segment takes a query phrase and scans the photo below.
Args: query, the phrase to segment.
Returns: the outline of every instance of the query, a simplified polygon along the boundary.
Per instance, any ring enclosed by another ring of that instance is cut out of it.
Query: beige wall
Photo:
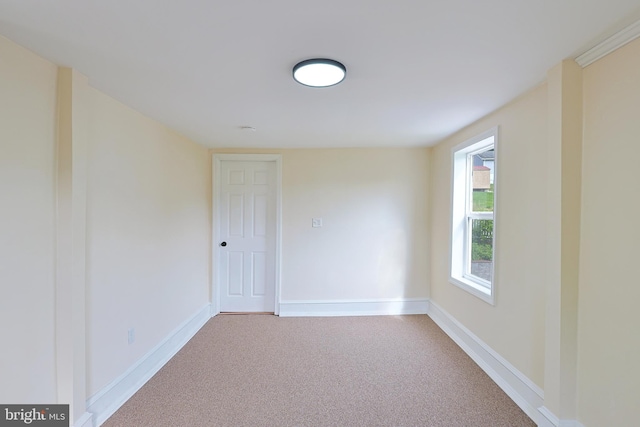
[[[547,84],[538,87],[498,111],[468,127],[434,147],[431,164],[431,245],[433,249],[431,260],[431,299],[465,326],[540,387],[544,383],[545,244],[546,186],[540,179],[546,171],[547,105]],[[451,208],[451,151],[452,147],[495,126],[500,126],[497,153],[496,247],[495,280],[496,302],[493,306],[449,283],[450,222]]]
[[[448,249],[432,251],[431,298],[545,391],[545,407],[562,419],[576,419],[586,426],[616,425],[629,426],[637,424],[640,374],[637,364],[640,342],[637,326],[640,322],[636,303],[640,298],[640,289],[634,279],[640,233],[634,222],[640,203],[635,187],[640,156],[640,120],[640,39],[602,58],[582,71],[573,63],[560,64],[549,72],[555,87],[545,84],[444,141],[432,150],[431,246]],[[493,308],[447,282],[449,236],[451,147],[496,125],[500,125],[496,243],[496,304]],[[545,295],[551,276],[544,272],[559,267],[563,268],[558,287]],[[552,320],[550,330],[545,331],[545,315]],[[557,97],[556,102],[547,104],[551,94]],[[560,136],[560,142],[549,142],[551,138]],[[556,129],[549,133],[551,119]],[[545,366],[545,350],[550,366]],[[551,381],[545,385],[545,373]]]
[[[425,149],[338,149],[334,150],[287,150],[283,161],[283,238],[282,299],[286,301],[315,300],[347,300],[401,298],[424,298],[428,296],[427,204],[429,151]],[[323,219],[323,228],[311,228],[311,221],[315,216]]]
[[[87,244],[88,391],[91,396],[120,375],[171,333],[179,325],[209,302],[210,204],[210,163],[207,150],[99,92],[89,88],[91,105],[88,159]],[[127,341],[127,330],[135,327],[135,343],[130,346]]]
[[[373,149],[324,149],[268,150],[268,152],[282,154],[282,219],[283,223],[282,266],[282,290],[281,297],[283,301],[324,301],[427,298],[429,291],[428,207],[429,149],[422,148],[406,149],[377,148]],[[318,217],[323,219],[323,228],[311,228],[311,220]],[[235,150],[227,149],[214,152],[262,152],[266,150]]]
[[[0,401],[4,403],[48,403],[56,401],[55,364],[55,293],[55,252],[55,120],[57,67],[0,36],[0,292],[0,340],[2,347],[0,354]]]
[[[584,122],[582,214],[578,336],[578,419],[586,426],[629,426],[638,424],[638,404],[640,400],[640,370],[638,366],[640,355],[640,311],[638,307],[640,289],[636,267],[640,253],[640,229],[637,222],[637,215],[640,210],[640,200],[638,187],[640,167],[640,40],[636,40],[584,69]]]
[[[7,403],[74,403],[73,420],[83,413],[85,399],[119,376],[209,302],[210,212],[210,162],[207,150],[91,88],[86,80],[71,70],[63,70],[0,36],[0,251],[0,339],[3,345],[0,355],[0,401]],[[82,337],[67,332],[68,322],[84,321],[86,308],[87,372],[73,357],[84,357],[84,326],[78,329]],[[127,329],[136,328],[136,343],[127,345]],[[86,300],[73,290],[76,282],[86,290]],[[88,382],[87,396],[83,387],[74,387],[74,382]]]

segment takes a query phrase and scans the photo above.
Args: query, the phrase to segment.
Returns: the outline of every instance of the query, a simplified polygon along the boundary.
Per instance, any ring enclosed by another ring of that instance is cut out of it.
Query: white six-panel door
[[[272,161],[253,161],[221,160],[219,164],[219,188],[218,201],[220,205],[218,210],[219,220],[217,237],[218,259],[217,265],[220,306],[220,312],[275,312],[276,247],[276,163]]]

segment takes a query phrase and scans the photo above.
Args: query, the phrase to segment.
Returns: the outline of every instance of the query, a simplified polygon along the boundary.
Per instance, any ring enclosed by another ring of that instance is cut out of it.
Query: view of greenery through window
[[[474,219],[472,225],[472,261],[492,261],[493,229],[493,220],[482,220]]]
[[[491,183],[490,190],[482,191],[473,191],[473,212],[489,212],[493,211],[494,200],[493,185]]]
[[[493,149],[492,149],[473,156],[474,171],[474,175],[484,173],[487,175],[484,182],[489,182],[489,185],[483,184],[481,177],[474,177],[473,203],[472,212],[493,212],[494,206],[494,191],[493,174],[494,158]],[[472,253],[471,258],[472,262],[485,261],[492,261],[493,253],[493,219],[472,219],[472,225],[471,249]]]

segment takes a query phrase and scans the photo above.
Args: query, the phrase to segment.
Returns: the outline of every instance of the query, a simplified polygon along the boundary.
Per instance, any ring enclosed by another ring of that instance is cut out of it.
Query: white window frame
[[[452,199],[451,222],[450,282],[490,304],[495,305],[496,281],[495,275],[496,251],[496,222],[498,158],[498,128],[495,127],[452,148]],[[494,209],[492,213],[472,212],[472,155],[494,148]],[[492,278],[491,282],[470,274],[471,240],[471,219],[493,219],[493,235]]]

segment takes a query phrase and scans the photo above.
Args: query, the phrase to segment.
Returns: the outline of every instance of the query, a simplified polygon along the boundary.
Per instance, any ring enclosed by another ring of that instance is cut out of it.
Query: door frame
[[[279,315],[280,309],[281,263],[282,231],[281,199],[282,179],[282,156],[278,154],[232,154],[212,153],[212,230],[211,253],[211,315],[214,316],[220,313],[220,293],[221,289],[218,265],[220,258],[220,248],[217,243],[221,234],[220,229],[220,201],[222,192],[221,187],[221,165],[223,161],[242,161],[275,162],[276,176],[275,190],[276,196],[276,217],[275,253],[274,314]]]

